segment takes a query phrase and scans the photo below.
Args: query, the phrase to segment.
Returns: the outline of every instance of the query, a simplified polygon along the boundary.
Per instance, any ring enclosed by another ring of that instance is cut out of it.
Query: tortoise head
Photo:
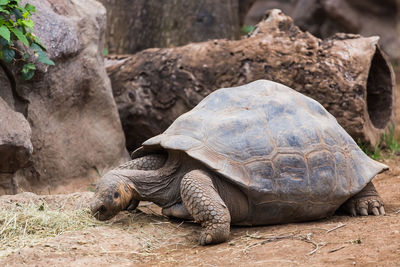
[[[118,174],[119,170],[112,170],[105,174],[98,182],[96,186],[95,195],[92,200],[90,204],[90,208],[93,216],[102,221],[107,220],[113,217],[118,213],[123,210],[135,210],[139,203],[139,200],[134,199],[134,189],[127,178]]]

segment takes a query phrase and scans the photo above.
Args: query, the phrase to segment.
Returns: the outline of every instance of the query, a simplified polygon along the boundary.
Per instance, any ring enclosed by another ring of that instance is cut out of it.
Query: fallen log
[[[395,80],[391,66],[377,44],[379,37],[365,37],[349,34],[338,34],[328,39],[322,40],[302,31],[294,25],[292,19],[286,16],[279,10],[272,10],[267,13],[265,18],[248,37],[238,41],[218,40],[200,43],[193,43],[182,47],[159,49],[148,49],[133,55],[109,57],[107,70],[112,82],[113,91],[127,139],[127,147],[131,150],[137,147],[146,139],[163,131],[181,114],[192,108],[203,98],[211,92],[219,88],[245,84],[258,79],[267,79],[282,83],[317,100],[335,116],[352,137],[374,145],[378,143],[380,136],[388,127],[394,116]]]

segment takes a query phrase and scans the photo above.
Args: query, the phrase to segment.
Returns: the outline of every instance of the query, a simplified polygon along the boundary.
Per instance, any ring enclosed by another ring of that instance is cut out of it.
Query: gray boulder
[[[75,187],[87,185],[105,171],[123,162],[127,157],[124,136],[111,89],[110,82],[104,67],[103,56],[104,35],[106,22],[105,9],[101,4],[93,0],[50,1],[28,0],[31,4],[35,5],[38,13],[34,15],[35,32],[48,49],[48,55],[57,65],[52,67],[39,64],[35,77],[29,81],[24,81],[18,77],[14,96],[10,101],[16,102],[15,109],[23,113],[27,119],[32,129],[32,137],[33,153],[27,167],[19,171],[14,183],[16,188],[36,192],[54,192],[67,185],[78,183]]]
[[[12,110],[4,100],[0,97],[0,174],[0,194],[9,193],[13,193],[15,189],[13,186],[13,178],[15,171],[25,166],[28,162],[29,157],[32,153],[33,149],[31,141],[31,129],[27,121],[22,114]]]

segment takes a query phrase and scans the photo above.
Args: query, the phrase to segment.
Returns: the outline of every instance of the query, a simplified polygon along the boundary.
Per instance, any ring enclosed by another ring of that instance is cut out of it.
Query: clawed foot
[[[200,235],[200,237],[199,241],[200,245],[205,245],[221,243],[227,240],[229,236],[230,229],[230,225],[228,224],[210,224],[206,226],[204,224],[203,226],[204,228]]]
[[[353,216],[361,215],[362,216],[374,215],[376,216],[381,215],[385,215],[385,211],[383,202],[379,196],[375,196],[377,197],[368,197],[360,198],[352,201],[347,205],[351,205],[348,209],[349,213]]]
[[[364,189],[356,195],[349,199],[343,206],[343,207],[350,215],[355,216],[359,215],[363,216],[374,215],[376,216],[381,215],[385,215],[384,203],[383,202],[372,183],[368,183]]]

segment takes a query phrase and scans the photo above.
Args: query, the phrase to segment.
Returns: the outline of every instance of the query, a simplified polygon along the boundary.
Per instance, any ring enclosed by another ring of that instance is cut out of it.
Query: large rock
[[[113,97],[108,76],[105,70],[102,53],[103,49],[106,18],[104,6],[93,0],[73,0],[69,1],[53,0],[28,0],[31,4],[35,5],[38,12],[33,18],[35,25],[35,32],[48,49],[48,55],[55,63],[56,67],[49,67],[39,64],[39,70],[31,81],[26,82],[18,78],[14,94],[23,101],[16,101],[15,97],[9,101],[19,102],[18,110],[24,113],[32,129],[33,154],[27,167],[19,171],[14,180],[15,188],[37,192],[53,192],[58,187],[78,181],[92,182],[103,172],[119,164],[126,159],[127,155],[124,136]]]
[[[33,149],[31,141],[31,129],[28,122],[21,113],[13,111],[4,100],[0,97],[0,194],[11,193],[15,193],[14,183],[13,178],[16,171],[24,167],[28,162],[29,157],[32,153]]]
[[[274,10],[260,23],[249,37],[238,41],[218,40],[166,49],[148,49],[131,56],[119,56],[110,59],[108,69],[124,129],[127,137],[128,148],[133,149],[146,139],[163,131],[181,114],[192,108],[204,97],[217,88],[238,86],[259,79],[267,79],[282,83],[317,100],[338,119],[339,123],[356,139],[360,139],[375,145],[392,120],[394,113],[394,76],[390,65],[377,44],[379,37],[366,38],[356,35],[337,35],[329,39],[322,40],[300,30],[293,25],[293,21],[278,10]]]
[[[21,113],[13,111],[1,97],[0,99],[0,172],[14,172],[22,167],[27,163],[29,158],[32,153],[33,149],[31,141],[31,129],[28,122]]]

